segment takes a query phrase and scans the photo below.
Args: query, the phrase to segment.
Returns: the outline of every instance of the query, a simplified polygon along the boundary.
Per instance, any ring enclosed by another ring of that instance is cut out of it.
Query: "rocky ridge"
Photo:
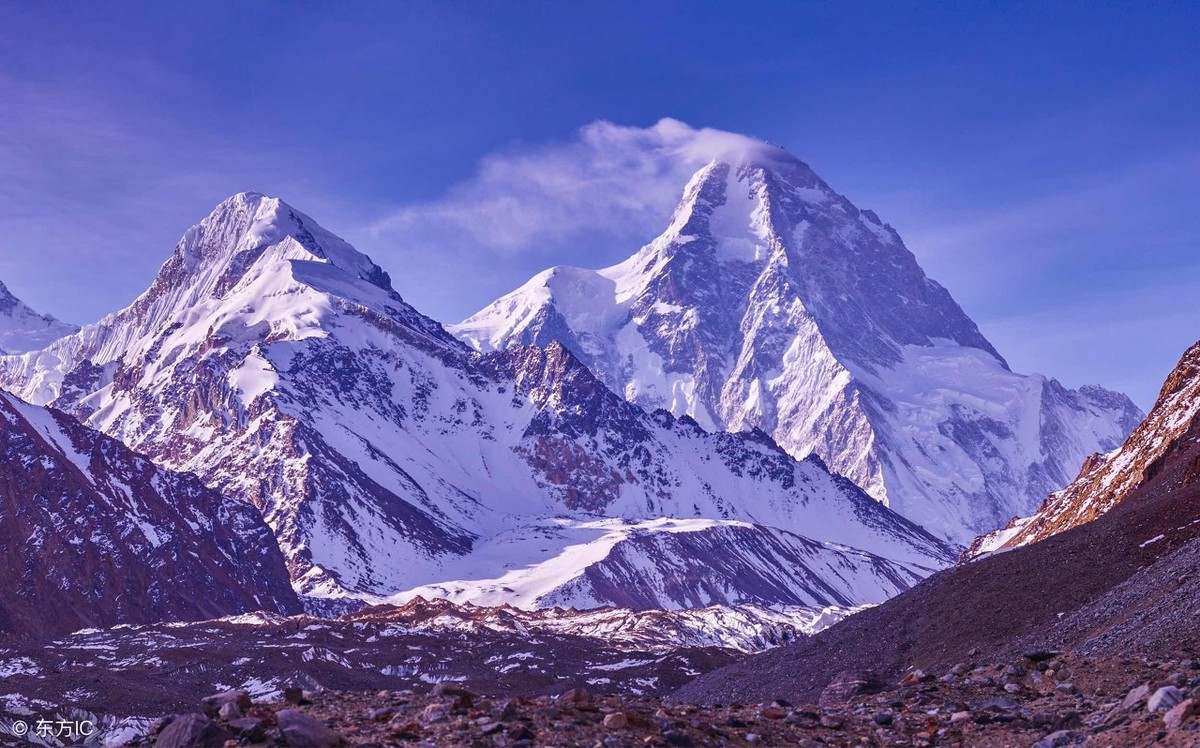
[[[256,610],[297,613],[300,605],[288,582],[285,563],[267,527],[252,507],[209,490],[194,476],[165,471],[117,441],[85,427],[63,413],[30,405],[0,390],[0,557],[0,637],[41,636],[93,626],[201,619]]]
[[[1064,651],[1093,657],[1195,660],[1200,649],[1200,621],[1194,613],[1200,603],[1200,580],[1194,572],[1200,551],[1200,439],[1176,439],[1140,484],[1100,517],[1029,545],[996,553],[940,573],[882,605],[859,613],[791,647],[761,654],[699,678],[679,691],[680,699],[715,702],[736,698],[810,698],[841,669],[874,668],[885,678],[900,678],[907,667],[938,671],[967,660],[970,649],[988,660],[1005,661],[1028,651]]]
[[[1154,478],[1173,454],[1200,439],[1200,342],[1187,350],[1166,381],[1151,412],[1119,448],[1103,455],[1093,455],[1084,465],[1079,475],[1070,485],[1050,495],[1033,515],[1014,519],[1004,528],[980,537],[968,548],[968,557],[1029,544],[1095,519],[1109,510],[1145,482]]]

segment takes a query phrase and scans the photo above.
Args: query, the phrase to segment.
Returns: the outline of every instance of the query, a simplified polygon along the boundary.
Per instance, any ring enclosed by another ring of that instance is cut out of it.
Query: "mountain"
[[[55,635],[93,626],[201,619],[259,610],[292,613],[299,611],[299,603],[289,584],[284,561],[261,518],[245,503],[220,497],[193,476],[164,471],[116,441],[87,428],[62,413],[33,406],[0,391],[0,555],[5,559],[0,571],[0,636]]]
[[[1050,495],[1033,514],[1012,520],[1006,527],[978,538],[968,551],[969,556],[1026,545],[1093,520],[1111,509],[1145,483],[1157,477],[1165,464],[1181,450],[1200,440],[1200,342],[1187,350],[1167,379],[1151,412],[1118,449],[1103,455],[1093,455],[1084,465],[1078,477],[1067,487]],[[1200,475],[1200,461],[1191,470]]]
[[[1072,391],[1051,378],[1016,375],[944,288],[926,276],[894,230],[831,189],[808,166],[781,149],[747,139],[696,171],[664,232],[622,263],[597,271],[560,266],[546,271],[449,330],[482,352],[560,341],[613,390],[644,407],[690,416],[707,429],[762,430],[797,458],[815,454],[889,507],[940,536],[962,543],[1032,509],[1046,494],[1068,483],[1089,453],[1115,448],[1142,417],[1129,398],[1091,385]]]
[[[1134,663],[1139,657],[1164,678],[1171,662],[1180,662],[1187,673],[1183,682],[1195,688],[1196,651],[1200,651],[1200,579],[1195,572],[1200,559],[1200,432],[1195,416],[1195,400],[1179,401],[1182,420],[1190,421],[1186,436],[1172,439],[1137,484],[1103,515],[1039,541],[947,570],[877,607],[858,613],[811,637],[701,677],[675,695],[685,701],[728,703],[731,697],[750,703],[782,698],[803,704],[813,699],[840,672],[874,670],[883,681],[893,683],[911,668],[942,675],[959,662],[985,665],[973,677],[989,676],[993,693],[1003,694],[1000,668],[992,669],[991,664],[1017,661],[1031,664],[1024,654],[1063,652],[1106,660],[1107,665],[1092,661],[1086,669],[1109,673],[1092,709],[1108,712],[1096,723],[1111,727],[1127,720],[1102,704],[1140,684]],[[1186,357],[1189,383],[1196,378],[1194,348]],[[1081,666],[1066,674],[1066,679],[1086,677]],[[1054,681],[1044,681],[1040,695],[1055,687]],[[1176,380],[1163,391],[1183,392]],[[1117,739],[1103,744],[1145,744]],[[1044,700],[1031,711],[1046,709]],[[1070,706],[1082,712],[1077,699]]]
[[[365,256],[278,199],[244,192],[227,200],[184,236],[148,290],[128,307],[38,352],[0,359],[0,382],[36,402],[51,403],[173,469],[195,472],[212,488],[255,505],[274,531],[297,589],[311,598],[407,599],[406,591],[530,608],[556,604],[675,608],[740,603],[847,607],[879,602],[953,560],[951,548],[828,471],[817,457],[796,462],[764,434],[708,434],[691,419],[644,411],[609,391],[560,344],[479,354],[411,307],[392,288],[389,276]]]
[[[75,326],[61,322],[51,316],[37,313],[12,294],[4,283],[0,281],[0,353],[19,353],[40,349],[57,339],[73,333],[79,329]]]

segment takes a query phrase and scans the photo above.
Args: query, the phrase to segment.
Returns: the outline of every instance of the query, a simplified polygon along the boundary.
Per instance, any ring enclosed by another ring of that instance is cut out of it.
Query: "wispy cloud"
[[[435,248],[469,255],[479,253],[507,257],[528,253],[552,253],[567,260],[585,256],[571,247],[586,246],[590,255],[605,241],[621,244],[622,251],[628,251],[627,241],[646,241],[663,228],[665,219],[678,201],[683,186],[696,168],[716,156],[764,147],[749,138],[717,130],[693,128],[677,120],[665,119],[648,128],[621,126],[602,121],[584,126],[572,142],[529,148],[513,148],[484,158],[475,176],[434,201],[401,207],[375,224],[370,233],[413,251]]]

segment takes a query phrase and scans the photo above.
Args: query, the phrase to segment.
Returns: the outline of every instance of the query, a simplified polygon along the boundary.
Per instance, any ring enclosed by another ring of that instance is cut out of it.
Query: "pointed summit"
[[[75,332],[77,327],[60,321],[49,315],[39,314],[11,293],[5,284],[0,280],[0,353],[20,353],[41,349],[55,340]]]
[[[328,334],[330,322],[343,312],[371,317],[381,325],[404,330],[424,347],[460,349],[463,345],[434,321],[418,313],[391,288],[389,275],[362,253],[280,199],[253,192],[241,192],[221,202],[206,218],[186,231],[148,289],[129,306],[88,327],[49,350],[2,363],[22,383],[21,396],[40,405],[55,401],[79,382],[63,382],[67,372],[84,360],[97,367],[90,375],[110,377],[139,361],[146,362],[139,376],[151,376],[174,357],[201,346],[220,347],[231,342],[257,339],[266,329],[273,340],[299,340]]]
[[[1016,375],[945,288],[928,278],[896,232],[871,211],[860,210],[787,151],[733,134],[702,131],[707,161],[691,177],[665,231],[622,263],[597,271],[561,267],[540,275],[449,330],[482,351],[559,340],[613,389],[646,408],[689,415],[707,429],[763,430],[797,458],[815,454],[907,518],[959,543],[1030,510],[1043,495],[1067,482],[1089,452],[1116,446],[1141,416],[1128,398],[1097,390],[1069,391],[1051,379]]]
[[[163,267],[155,284],[170,287],[189,286],[195,296],[222,295],[235,286],[260,263],[282,260],[312,261],[326,263],[353,277],[391,292],[390,277],[367,257],[280,199],[255,192],[242,192],[225,199],[204,219],[185,233],[172,257]]]

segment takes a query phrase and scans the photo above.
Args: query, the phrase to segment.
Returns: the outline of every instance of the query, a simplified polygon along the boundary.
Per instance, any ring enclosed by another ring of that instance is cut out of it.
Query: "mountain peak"
[[[268,249],[275,248],[281,259],[325,262],[360,280],[365,281],[385,291],[391,292],[390,277],[368,257],[279,198],[252,191],[244,191],[231,196],[217,205],[207,217],[186,232],[177,247],[176,254],[163,268],[173,283],[181,280],[180,273],[195,279],[202,277],[210,291],[220,293],[234,286]]]
[[[791,153],[750,138],[662,121],[659,136],[688,163],[698,164],[665,231],[623,262],[597,271],[562,268],[542,274],[450,329],[482,352],[558,340],[615,392],[645,407],[690,416],[707,430],[763,430],[797,458],[815,453],[894,510],[946,537],[965,541],[979,528],[995,527],[1067,481],[1088,452],[1113,448],[1128,432],[1128,400],[1099,390],[1072,391],[1041,378],[1016,375],[948,291],[926,275],[897,233],[872,211],[860,210]],[[946,478],[944,465],[954,463],[955,475]]]
[[[72,325],[64,323],[49,315],[36,312],[14,295],[2,281],[0,281],[0,353],[22,353],[41,349],[55,340],[75,332],[78,328]]]
[[[463,346],[437,323],[414,310],[392,289],[389,275],[365,255],[281,199],[248,190],[223,199],[203,220],[187,229],[149,287],[132,304],[83,329],[44,349],[0,362],[0,369],[40,373],[26,375],[20,394],[32,402],[49,403],[67,395],[81,383],[64,381],[65,372],[85,359],[128,367],[138,358],[153,370],[178,360],[165,352],[175,350],[177,357],[199,345],[217,347],[257,340],[265,334],[273,341],[306,339],[330,335],[347,315],[366,322],[368,327],[406,335],[426,350],[461,350]],[[87,369],[90,377],[113,376],[98,369]]]

